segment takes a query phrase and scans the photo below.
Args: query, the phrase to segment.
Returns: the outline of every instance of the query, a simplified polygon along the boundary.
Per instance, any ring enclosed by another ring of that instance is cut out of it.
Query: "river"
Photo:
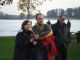
[[[16,36],[16,35],[21,28],[21,25],[24,20],[1,20],[0,18],[0,36]],[[70,20],[71,24],[71,29],[70,30],[71,32],[75,32],[80,31],[80,20]],[[57,20],[49,20],[51,21],[51,25],[52,24],[56,23]],[[32,19],[31,22],[32,20],[32,24],[33,26],[36,22],[37,21]],[[45,24],[47,22],[47,18],[44,22]],[[67,20],[64,21],[67,22]]]

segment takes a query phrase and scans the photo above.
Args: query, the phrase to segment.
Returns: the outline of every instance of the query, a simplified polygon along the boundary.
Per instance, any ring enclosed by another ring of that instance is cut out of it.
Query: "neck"
[[[39,26],[43,26],[45,24],[40,24],[38,23]]]

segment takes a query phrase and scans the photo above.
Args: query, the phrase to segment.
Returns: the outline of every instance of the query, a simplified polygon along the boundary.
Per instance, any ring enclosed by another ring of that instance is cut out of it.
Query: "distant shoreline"
[[[0,19],[1,20],[26,20],[24,19]],[[46,18],[44,19],[51,20],[57,20],[57,18]],[[65,19],[68,20],[80,20],[80,19],[73,19],[69,18],[71,19]],[[32,18],[30,20],[34,19],[36,18]],[[26,19],[27,19],[27,18],[26,17]]]

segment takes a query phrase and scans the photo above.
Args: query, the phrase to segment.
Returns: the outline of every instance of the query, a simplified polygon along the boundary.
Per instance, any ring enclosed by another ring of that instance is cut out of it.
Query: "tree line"
[[[56,18],[60,15],[63,15],[67,17],[67,18],[76,19],[80,19],[80,7],[75,7],[77,8],[67,8],[66,10],[62,9],[57,9],[51,10],[47,12],[47,18]]]
[[[80,7],[75,7],[77,8],[67,8],[66,10],[62,9],[56,9],[50,10],[48,11],[46,16],[44,17],[48,18],[55,19],[60,15],[63,15],[67,17],[67,18],[74,19],[80,19]],[[20,13],[20,15],[14,15],[6,14],[0,11],[0,19],[26,19],[27,17],[28,16],[23,13]],[[29,16],[30,20],[31,18],[35,18],[35,15],[30,14],[30,18]]]

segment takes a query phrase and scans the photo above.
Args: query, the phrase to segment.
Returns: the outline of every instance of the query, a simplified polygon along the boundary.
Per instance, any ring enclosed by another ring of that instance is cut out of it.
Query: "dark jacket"
[[[30,41],[31,38],[33,38],[32,32],[30,31],[24,32],[26,31],[21,31],[23,32],[19,32],[16,37],[15,43],[15,47],[14,52],[13,60],[29,60],[31,58],[32,50],[33,45],[32,44]]]
[[[67,46],[69,42],[68,37],[68,28],[66,24],[65,23],[62,25],[58,22],[56,23],[51,26],[53,33],[54,37],[55,35],[56,43],[58,46],[62,45]]]

